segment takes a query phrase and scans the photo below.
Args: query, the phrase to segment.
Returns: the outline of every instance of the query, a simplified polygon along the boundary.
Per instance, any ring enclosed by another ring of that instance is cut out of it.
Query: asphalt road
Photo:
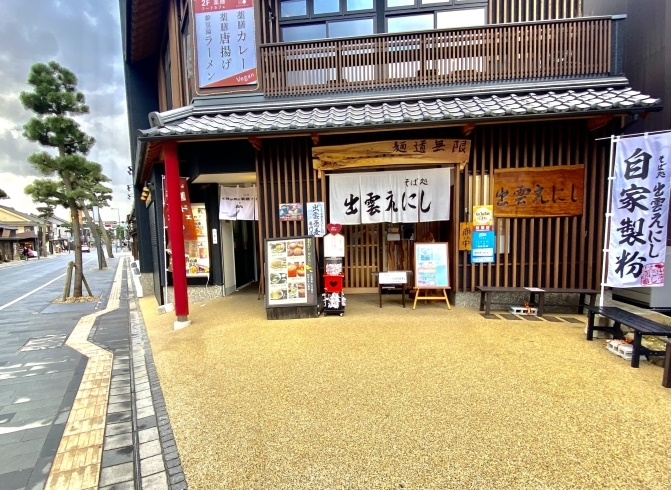
[[[86,358],[64,343],[81,317],[103,307],[112,282],[118,259],[108,259],[109,268],[103,271],[97,270],[97,255],[93,253],[83,255],[85,275],[95,295],[103,294],[102,301],[64,305],[56,305],[51,303],[62,294],[67,263],[75,258],[73,254],[37,259],[0,266],[0,488],[11,490],[22,488],[43,488],[86,365]]]

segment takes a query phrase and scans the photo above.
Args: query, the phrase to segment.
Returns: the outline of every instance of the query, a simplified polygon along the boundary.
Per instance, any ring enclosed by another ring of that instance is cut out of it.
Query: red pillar
[[[175,141],[170,140],[163,143],[165,167],[169,225],[168,230],[172,254],[172,265],[173,287],[175,311],[178,322],[187,322],[189,315],[186,276],[186,268],[182,214],[180,194],[180,181],[177,145]]]

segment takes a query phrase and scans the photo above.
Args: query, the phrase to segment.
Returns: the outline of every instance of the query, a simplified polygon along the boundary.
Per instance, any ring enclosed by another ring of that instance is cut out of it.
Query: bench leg
[[[580,294],[579,299],[578,314],[583,314],[583,307],[585,299],[585,295],[584,294]]]
[[[663,376],[662,386],[666,388],[671,388],[671,344],[667,343],[666,347],[665,356],[665,360]]]
[[[586,335],[586,340],[591,341],[593,340],[593,330],[595,315],[593,311],[589,311],[588,314],[587,330]]]
[[[538,317],[542,317],[544,313],[544,292],[539,292],[538,295],[539,298],[538,303]]]
[[[639,368],[639,362],[641,347],[642,334],[636,330],[634,336],[633,350],[631,364],[631,368]]]
[[[479,311],[484,311],[485,305],[485,294],[487,294],[483,291],[481,291],[480,306]]]
[[[379,307],[382,308],[382,289],[381,284],[378,284],[379,303]]]
[[[492,292],[488,292],[486,293],[485,310],[485,314],[488,315],[490,314],[491,304],[492,296]]]

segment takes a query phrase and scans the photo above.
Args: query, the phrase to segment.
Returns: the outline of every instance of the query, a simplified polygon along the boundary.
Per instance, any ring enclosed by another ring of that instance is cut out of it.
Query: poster
[[[252,85],[258,83],[257,72],[254,6],[253,0],[194,0],[194,8],[198,82],[199,88],[213,88]]]
[[[473,231],[471,239],[471,263],[495,263],[495,231]]]
[[[472,246],[472,223],[460,222],[459,246],[458,250],[463,251],[470,251]]]
[[[654,135],[643,135],[638,137],[622,138],[617,141],[615,154],[610,223],[610,233],[608,239],[608,266],[606,286],[615,287],[664,286],[664,275],[671,176],[668,164],[671,157],[671,133]]]
[[[440,168],[398,171],[366,172],[354,174],[330,175],[330,219],[334,222],[344,224],[362,224],[389,222],[415,223],[420,222],[445,221],[450,220],[450,192],[453,168]]]
[[[192,204],[191,208],[195,226],[196,234],[195,244],[191,241],[185,241],[185,251],[187,252],[186,265],[187,277],[201,277],[209,274],[210,270],[209,247],[208,237],[207,216],[204,204]]]
[[[326,234],[325,213],[325,208],[323,202],[306,203],[307,221],[307,235],[318,237],[322,237]]]
[[[279,217],[280,221],[301,221],[303,218],[303,207],[302,203],[284,203],[279,205]]]
[[[308,305],[317,305],[316,282],[317,272],[314,243],[314,237],[303,236],[277,239],[265,239],[266,255],[266,307],[278,307]]]
[[[190,200],[188,186],[188,179],[184,177],[180,177],[180,199],[182,215],[182,221],[184,240],[197,240],[197,235],[192,210],[192,206]],[[170,224],[168,209],[168,195],[167,186],[164,181],[164,198],[163,207],[165,226],[169,228]]]
[[[449,288],[449,276],[448,243],[415,243],[415,288],[420,289],[432,289]]]
[[[473,227],[473,231],[492,231],[494,222],[493,205],[477,205],[473,207],[473,219],[472,223]]]

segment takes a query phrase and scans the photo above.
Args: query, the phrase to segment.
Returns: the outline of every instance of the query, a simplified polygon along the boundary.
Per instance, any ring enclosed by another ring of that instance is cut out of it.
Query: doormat
[[[528,321],[532,321],[534,322],[538,321],[542,321],[542,319],[536,316],[530,315],[522,315],[522,319],[523,318]]]
[[[481,316],[486,319],[499,319],[499,317],[497,315],[493,314],[487,314],[481,313]]]
[[[545,316],[543,317],[546,321],[551,322],[561,322],[563,321],[559,318],[552,316]]]
[[[570,317],[559,317],[563,320],[569,323],[581,324],[586,322],[585,321],[578,319]]]
[[[522,319],[517,316],[512,314],[507,313],[503,314],[500,314],[501,317],[507,320],[520,320]]]

